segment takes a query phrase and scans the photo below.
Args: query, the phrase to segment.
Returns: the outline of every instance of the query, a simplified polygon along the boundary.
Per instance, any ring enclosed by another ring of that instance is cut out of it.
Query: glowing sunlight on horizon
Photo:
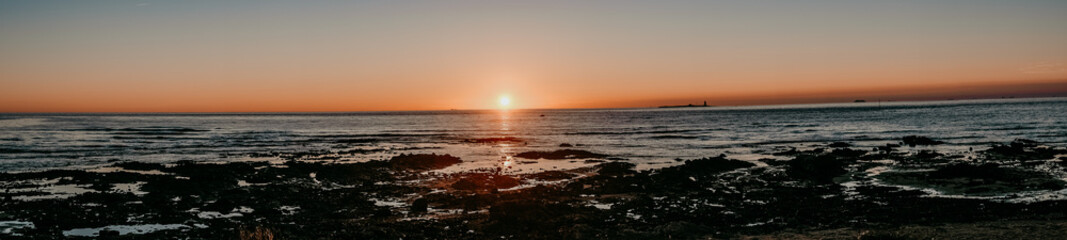
[[[503,95],[499,97],[498,102],[498,107],[501,109],[509,109],[511,104],[511,100],[509,96],[505,95]]]

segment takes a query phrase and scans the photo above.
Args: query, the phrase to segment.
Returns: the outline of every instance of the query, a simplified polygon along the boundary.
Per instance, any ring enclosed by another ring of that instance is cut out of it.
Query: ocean
[[[525,173],[592,166],[597,162],[569,161],[524,161],[512,164],[514,154],[527,151],[550,151],[560,149],[579,149],[607,155],[636,164],[638,170],[660,168],[680,164],[676,159],[691,159],[724,155],[730,158],[756,162],[760,159],[784,159],[772,154],[794,148],[802,150],[821,147],[833,142],[846,142],[861,150],[898,143],[903,136],[918,135],[946,142],[940,145],[920,146],[946,154],[973,155],[974,148],[1023,138],[1057,146],[1067,143],[1067,98],[1041,98],[908,102],[879,102],[727,107],[621,109],[473,110],[394,112],[281,113],[98,113],[0,114],[0,172],[15,172],[98,167],[116,161],[167,163],[182,161],[213,162],[246,161],[286,161],[357,162],[382,159],[405,153],[451,154],[464,162],[438,171],[451,172],[502,167],[508,173]]]

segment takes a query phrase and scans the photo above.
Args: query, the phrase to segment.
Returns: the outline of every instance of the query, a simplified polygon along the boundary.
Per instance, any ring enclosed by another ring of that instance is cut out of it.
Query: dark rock
[[[116,237],[120,235],[120,232],[119,232],[115,230],[105,229],[98,231],[98,236],[101,237]]]
[[[1003,144],[994,144],[990,149],[983,151],[983,154],[987,160],[1017,160],[1021,161],[1034,160],[1047,160],[1052,159],[1058,154],[1067,154],[1067,150],[1054,148],[1045,146],[1040,146],[1038,142],[1025,139],[1017,139],[1007,145]]]
[[[561,223],[566,223],[568,219],[575,219],[572,216],[582,215],[582,211],[574,207],[564,204],[555,204],[545,203],[538,201],[509,201],[496,204],[489,208],[489,231],[506,233],[523,232],[527,236],[541,236],[531,238],[551,238],[544,235],[551,236],[556,234]]]
[[[945,142],[933,140],[927,137],[923,136],[918,136],[913,135],[909,136],[906,136],[902,138],[903,144],[908,145],[913,147],[917,145],[937,145],[942,144]]]
[[[828,155],[830,155],[834,156],[838,158],[855,159],[860,157],[866,154],[867,152],[868,151],[845,148],[839,148],[831,151]]]
[[[157,163],[153,163],[135,162],[129,161],[131,162],[121,162],[113,164],[113,166],[120,167],[124,169],[133,170],[147,171],[152,170],[160,170],[166,168],[161,164]]]
[[[195,129],[180,127],[140,127],[138,128],[129,128],[117,129],[113,130],[109,129],[111,131],[115,134],[130,135],[182,135],[187,133],[202,132],[206,132],[210,130]]]
[[[714,233],[714,229],[710,228],[710,227],[686,221],[674,221],[663,225],[657,226],[653,229],[653,232],[662,237],[672,239],[701,239],[706,238],[705,236],[709,234]]]
[[[401,154],[389,160],[390,165],[395,169],[402,170],[411,170],[422,171],[440,169],[463,162],[458,158],[450,155],[422,154],[415,154],[411,155]]]
[[[738,169],[752,167],[756,164],[744,161],[728,159],[721,157],[713,157],[690,160],[686,160],[684,164],[680,165],[656,170],[652,175],[646,176],[644,173],[634,176],[639,179],[633,179],[632,182],[620,182],[616,185],[605,184],[605,186],[612,186],[617,189],[628,189],[627,185],[645,186],[643,188],[655,189],[655,191],[691,191],[685,189],[701,189],[707,187],[703,184],[719,181],[721,173]],[[640,177],[650,178],[647,180],[640,180]]]
[[[415,200],[411,203],[410,210],[413,213],[423,213],[427,212],[428,206],[428,200],[424,198],[419,198]]]
[[[1005,168],[1000,168],[998,164],[992,163],[985,164],[978,165],[964,164],[956,164],[947,166],[930,173],[928,177],[937,179],[958,178],[969,178],[995,180],[1005,180],[1008,176],[1008,172]]]
[[[380,141],[380,139],[370,138],[350,138],[346,139],[338,139],[333,141],[334,143],[351,144],[371,143],[375,142]]]
[[[786,151],[774,153],[771,155],[780,156],[790,156],[799,154],[799,153],[795,147],[790,147],[790,149]]]
[[[631,163],[621,162],[606,162],[598,165],[599,169],[597,172],[598,174],[606,176],[619,176],[637,173],[631,169],[637,165]]]
[[[568,143],[562,143],[558,146],[561,147],[573,147],[573,145]]]
[[[940,157],[944,155],[932,150],[922,150],[915,154],[916,159],[917,158],[924,159],[931,159]]]
[[[392,163],[384,161],[371,161],[360,163],[332,164],[326,164],[310,163],[295,161],[290,161],[285,163],[288,169],[283,170],[271,168],[265,170],[257,171],[257,174],[246,177],[249,182],[269,182],[279,180],[278,177],[304,179],[310,178],[310,173],[315,173],[318,180],[343,184],[356,184],[361,185],[372,184],[376,182],[393,180],[397,177],[388,171],[393,166]]]
[[[723,172],[741,168],[746,168],[756,166],[752,163],[738,160],[726,159],[722,156],[717,157],[690,160],[686,160],[684,165],[679,166],[679,169],[686,172],[715,173]]]
[[[829,143],[828,147],[835,148],[842,148],[851,147],[852,145],[848,143],[842,142],[835,142],[830,144]]]
[[[832,179],[847,172],[844,168],[847,163],[833,156],[827,155],[801,155],[788,162],[788,167],[787,171],[789,175],[798,178],[811,180],[818,183],[827,183],[832,182]]]
[[[452,184],[451,187],[456,190],[477,191],[491,191],[518,186],[520,182],[516,179],[506,175],[483,173],[472,173],[464,176],[458,181]]]
[[[1064,181],[1045,173],[1025,170],[1012,167],[1006,167],[993,163],[979,164],[958,163],[945,166],[934,171],[926,173],[922,172],[896,172],[884,173],[878,177],[884,181],[889,183],[927,188],[931,188],[943,193],[985,196],[994,196],[1023,191],[1046,190],[1057,190],[1062,189],[1067,185]]]
[[[761,158],[757,160],[764,163],[765,163],[771,166],[779,166],[783,165],[788,162],[786,161],[780,161],[776,159],[770,158]]]
[[[527,174],[527,178],[535,179],[545,181],[554,181],[568,179],[578,176],[575,174],[559,171],[546,171],[537,173],[528,175]]]
[[[884,146],[880,146],[875,148],[875,151],[879,151],[883,153],[891,153],[897,150],[895,149],[901,146],[897,144],[887,144]]]

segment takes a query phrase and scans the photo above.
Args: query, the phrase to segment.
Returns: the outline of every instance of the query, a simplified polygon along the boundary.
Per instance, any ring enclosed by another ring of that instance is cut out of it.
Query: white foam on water
[[[43,124],[48,119],[38,118],[18,118],[16,119],[8,119],[0,120],[0,128],[5,127],[15,128],[32,126],[39,125]]]
[[[139,196],[147,194],[149,192],[141,191],[141,189],[147,182],[135,182],[133,183],[117,183],[113,184],[112,190],[119,192],[125,192],[132,193]]]
[[[391,207],[395,208],[402,207],[406,206],[407,204],[397,199],[388,199],[370,198],[369,200],[373,201],[376,206],[383,207]]]
[[[103,230],[117,231],[119,235],[136,234],[143,234],[165,230],[172,230],[186,228],[190,228],[190,226],[179,224],[142,224],[140,225],[113,225],[96,228],[79,228],[63,231],[63,235],[67,237],[94,237],[99,236],[99,232]]]
[[[68,198],[89,192],[94,192],[95,190],[84,188],[89,186],[85,185],[63,184],[65,185],[50,185],[37,188],[25,188],[13,189],[12,192],[19,192],[38,191],[48,193],[43,195],[29,195],[13,196],[12,200],[28,201],[32,201],[50,199],[63,199]]]
[[[35,227],[34,223],[26,221],[13,220],[9,221],[0,221],[0,234],[7,235],[18,236],[22,235],[17,233],[13,232],[14,230],[19,229],[34,229]]]
[[[214,211],[202,211],[204,212],[200,212],[196,215],[200,218],[205,219],[234,218],[237,217],[242,217],[245,216],[241,213],[233,213],[233,212],[226,214],[224,214],[220,212]]]

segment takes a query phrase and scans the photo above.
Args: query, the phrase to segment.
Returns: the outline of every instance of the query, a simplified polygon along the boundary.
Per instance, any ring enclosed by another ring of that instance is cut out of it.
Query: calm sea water
[[[594,163],[564,160],[521,161],[509,157],[520,152],[557,150],[564,143],[576,145],[572,148],[607,154],[636,163],[642,170],[678,164],[674,160],[726,155],[732,158],[750,160],[775,157],[771,153],[791,148],[815,148],[838,140],[866,148],[898,142],[903,135],[921,135],[948,142],[934,147],[940,152],[965,154],[993,143],[1005,143],[1017,138],[1031,139],[1055,145],[1067,144],[1067,98],[900,102],[659,109],[533,110],[322,113],[199,114],[0,114],[0,171],[10,172],[60,168],[89,168],[106,165],[109,160],[130,160],[151,162],[196,161],[283,161],[291,159],[314,161],[363,161],[386,158],[403,153],[433,153],[460,156],[465,162],[442,171],[462,171],[480,168],[495,168],[506,162],[511,173],[586,166]],[[517,142],[471,143],[467,139],[513,137],[522,140]]]

